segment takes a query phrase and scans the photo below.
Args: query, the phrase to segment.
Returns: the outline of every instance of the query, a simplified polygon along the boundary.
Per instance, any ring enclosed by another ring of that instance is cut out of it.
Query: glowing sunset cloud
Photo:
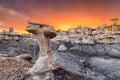
[[[0,0],[0,23],[1,23],[7,26],[0,29],[6,29],[10,27],[14,27],[15,30],[20,32],[24,32],[25,34],[25,30],[24,30],[27,24],[27,21],[33,21],[48,24],[54,26],[56,30],[57,29],[66,30],[71,27],[75,27],[79,25],[96,28],[94,27],[96,27],[103,24],[111,24],[110,19],[115,17],[120,18],[120,10],[119,12],[120,6],[120,0]]]

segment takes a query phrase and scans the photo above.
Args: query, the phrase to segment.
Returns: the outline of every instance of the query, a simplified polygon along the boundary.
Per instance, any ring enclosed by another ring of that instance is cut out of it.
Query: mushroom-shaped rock
[[[54,38],[57,34],[56,35],[56,31],[52,28],[54,27],[48,26],[50,25],[43,24],[32,22],[28,22],[28,25],[26,29],[27,31],[35,35],[36,35],[37,39],[38,39],[38,43],[40,48],[39,58],[35,64],[29,71],[30,73],[35,74],[39,74],[44,73],[53,69],[54,68],[53,64],[51,51],[50,44],[50,39]]]
[[[54,27],[48,26],[50,25],[43,24],[32,22],[28,22],[29,25],[27,26],[26,30],[31,33],[36,35],[41,32],[44,33],[44,34],[46,37],[50,37],[51,40],[53,38],[57,35],[56,32],[53,28]]]

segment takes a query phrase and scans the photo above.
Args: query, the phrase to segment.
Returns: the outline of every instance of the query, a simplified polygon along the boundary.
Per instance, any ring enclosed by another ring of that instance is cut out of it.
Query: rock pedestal
[[[35,64],[29,71],[30,73],[35,74],[42,74],[49,71],[53,69],[53,64],[51,51],[50,44],[50,39],[54,38],[56,35],[56,33],[54,29],[48,25],[44,24],[35,23],[33,22],[29,22],[29,24],[26,29],[27,31],[35,35],[36,35],[37,39],[38,39],[38,43],[40,48],[39,58]]]

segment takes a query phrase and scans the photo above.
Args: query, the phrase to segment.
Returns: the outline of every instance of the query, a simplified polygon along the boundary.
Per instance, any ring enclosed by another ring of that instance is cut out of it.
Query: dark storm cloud
[[[32,13],[37,13],[37,12],[42,14],[43,12],[43,14],[47,12],[54,12],[67,11],[71,10],[71,11],[75,9],[76,8],[80,8],[80,9],[82,8],[88,10],[99,8],[103,7],[101,8],[105,9],[103,8],[107,9],[105,8],[109,9],[109,7],[113,7],[117,5],[119,5],[120,1],[120,0],[0,0],[0,4],[1,4],[6,7],[9,8],[13,9],[18,12],[25,14],[28,14],[32,12]],[[32,11],[33,9],[33,12]]]
[[[44,12],[44,10],[50,10],[48,9],[55,11],[53,10],[57,11],[68,10],[66,9],[70,10],[68,9],[73,9],[77,6],[78,7],[88,8],[89,10],[89,8],[102,7],[104,6],[105,7],[118,5],[120,2],[120,0],[0,0],[0,4],[2,4],[2,5],[7,7],[10,8],[14,9],[23,13],[28,11],[32,9],[36,10],[40,10],[39,9]]]
[[[4,7],[10,9],[12,9],[19,13],[23,13],[21,14],[29,16],[36,15],[40,15],[41,17],[45,15],[48,15],[46,16],[56,13],[62,12],[66,12],[70,11],[69,12],[77,10],[83,12],[81,11],[91,12],[91,11],[96,12],[100,10],[104,11],[108,13],[115,12],[113,11],[117,12],[119,10],[115,10],[120,8],[119,6],[120,0],[0,0],[0,4]]]
[[[69,7],[77,5],[82,4],[86,6],[90,6],[88,5],[96,7],[94,6],[105,6],[109,5],[110,6],[114,5],[119,4],[120,0],[0,0],[0,4],[2,4],[8,7],[20,9],[18,8],[22,9],[19,7],[25,8],[29,6],[33,7],[46,6],[54,6],[54,8],[65,8],[67,5]]]

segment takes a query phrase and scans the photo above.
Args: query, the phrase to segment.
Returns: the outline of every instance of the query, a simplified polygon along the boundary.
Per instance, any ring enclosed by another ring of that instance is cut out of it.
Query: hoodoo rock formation
[[[56,35],[56,33],[54,29],[48,25],[35,23],[33,22],[29,22],[29,24],[26,29],[27,31],[35,35],[36,35],[37,39],[38,39],[38,43],[40,48],[39,58],[35,64],[29,71],[30,73],[35,74],[42,74],[53,69],[54,67],[53,68],[53,63],[51,51],[50,44],[50,39],[54,38]]]

